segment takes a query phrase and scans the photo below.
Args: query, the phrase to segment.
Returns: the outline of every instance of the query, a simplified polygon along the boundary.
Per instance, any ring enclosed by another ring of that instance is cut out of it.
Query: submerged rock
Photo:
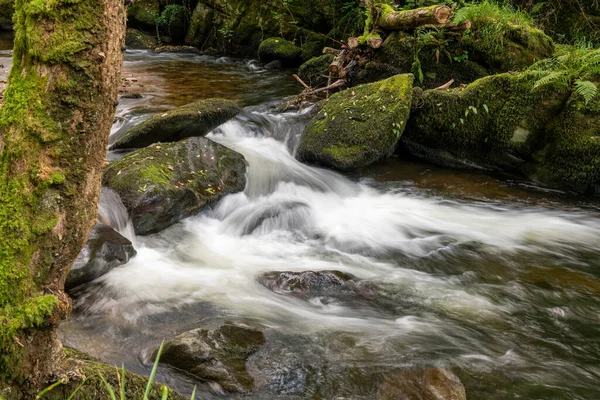
[[[197,101],[164,113],[154,115],[147,120],[135,126],[112,144],[109,149],[113,150],[145,147],[158,142],[172,142],[193,136],[204,136],[215,128],[233,118],[241,112],[240,107],[232,101],[221,99],[209,99]]]
[[[467,400],[465,389],[459,378],[449,370],[440,368],[429,368],[427,369],[411,369],[388,374],[381,384],[377,393],[376,400],[399,400],[404,399],[411,400],[415,399],[424,400]]]
[[[558,84],[545,86],[534,90],[531,75],[524,73],[515,75],[506,73],[482,78],[463,89],[441,90],[428,90],[418,96],[419,106],[413,112],[405,133],[401,140],[404,147],[413,155],[439,165],[454,167],[474,167],[516,171],[528,161],[539,144],[546,134],[546,126],[560,111],[569,95],[569,90]]]
[[[405,74],[396,76],[383,81],[355,87],[335,94],[326,101],[317,116],[311,120],[301,137],[297,155],[300,160],[316,163],[346,171],[352,170],[372,164],[383,158],[392,154],[403,132],[409,117],[412,100],[413,74]]]
[[[119,194],[131,217],[136,233],[140,235],[145,235],[158,232],[176,223],[182,219],[198,213],[208,206],[215,203],[227,194],[243,191],[245,184],[245,160],[243,156],[206,138],[194,137],[175,143],[157,144],[133,152],[108,166],[104,172],[103,183]]]
[[[279,38],[270,38],[263,41],[260,45],[258,51],[259,57],[262,62],[267,63],[277,60],[281,62],[284,67],[292,67],[300,65],[301,61],[301,49],[292,43],[283,38],[277,37]]]
[[[214,329],[197,329],[184,333],[169,341],[165,345],[160,359],[160,363],[165,363],[191,374],[202,380],[216,382],[225,390],[229,392],[246,392],[252,390],[255,382],[246,369],[246,360],[265,343],[265,338],[261,331],[238,325],[226,324]]]
[[[259,277],[258,282],[276,293],[291,293],[303,296],[309,296],[325,294],[342,291],[347,282],[357,279],[353,275],[347,274],[337,271],[321,271],[317,272],[309,271],[303,272],[268,272]]]
[[[69,291],[77,287],[90,282],[107,273],[113,269],[128,262],[128,260],[137,254],[130,240],[121,235],[108,225],[100,224],[95,224],[90,233],[86,244],[79,254],[72,266],[65,283],[65,289]]]

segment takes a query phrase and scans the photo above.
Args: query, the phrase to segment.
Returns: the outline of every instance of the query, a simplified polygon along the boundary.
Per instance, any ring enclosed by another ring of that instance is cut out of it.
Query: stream
[[[450,170],[395,158],[348,175],[300,164],[293,155],[310,110],[275,114],[269,104],[299,91],[289,71],[267,72],[251,61],[217,57],[128,51],[125,58],[125,76],[134,81],[144,97],[121,100],[113,135],[154,114],[201,98],[224,97],[247,107],[242,115],[210,133],[207,137],[243,154],[248,162],[248,183],[244,192],[228,196],[211,209],[150,237],[135,237],[119,199],[107,192],[103,195],[99,212],[132,241],[139,253],[129,263],[98,279],[75,298],[73,316],[60,327],[64,344],[146,375],[152,367],[151,355],[161,342],[191,329],[228,320],[260,328],[275,346],[251,357],[247,367],[265,377],[258,391],[248,397],[258,399],[317,398],[371,398],[370,375],[412,366],[448,368],[461,378],[469,399],[600,399],[600,205],[597,201],[548,190],[516,180],[479,171]],[[375,286],[375,295],[365,298],[323,296],[304,299],[274,293],[256,281],[261,274],[272,271],[323,271],[327,269],[351,274]],[[165,366],[159,367],[158,379],[189,395],[194,385],[199,385],[199,398],[234,398]],[[108,154],[109,161],[121,155]]]

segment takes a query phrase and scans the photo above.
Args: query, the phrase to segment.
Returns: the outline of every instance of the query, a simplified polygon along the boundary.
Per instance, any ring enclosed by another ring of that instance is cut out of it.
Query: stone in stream
[[[209,99],[197,101],[164,113],[154,115],[145,121],[135,126],[118,139],[110,146],[111,150],[138,148],[145,147],[158,142],[174,142],[188,137],[205,135],[215,128],[233,118],[241,112],[241,108],[232,101],[221,99]]]
[[[326,101],[317,116],[312,119],[301,136],[297,156],[300,160],[326,166],[345,171],[353,170],[370,165],[393,153],[408,121],[412,102],[412,87],[414,78],[412,74],[403,74],[375,83],[354,87],[335,94]]]
[[[69,291],[77,287],[90,282],[115,268],[128,262],[136,253],[131,241],[121,235],[108,225],[100,224],[95,224],[90,233],[86,244],[79,254],[72,266],[65,283],[65,289]]]
[[[307,298],[321,296],[328,296],[337,297],[345,295],[357,295],[364,298],[371,299],[377,297],[377,288],[372,284],[368,282],[362,282],[355,276],[338,271],[316,271],[292,272],[288,271],[280,272],[266,272],[257,279],[259,283],[276,293],[281,294],[291,294],[301,298]]]
[[[130,153],[121,159],[109,165],[104,171],[103,184],[118,193],[129,213],[137,235],[147,235],[161,231],[187,217],[197,214],[226,195],[242,191],[245,186],[246,161],[242,155],[208,139],[201,137],[193,137],[176,143],[156,144]]]
[[[275,38],[270,38],[263,41],[260,45],[258,51],[259,58],[264,63],[268,63],[276,60],[281,62],[284,67],[294,67],[300,65],[301,61],[301,54],[302,50],[284,38],[277,37]]]
[[[132,28],[128,28],[126,36],[126,42],[125,42],[127,49],[154,49],[158,44],[155,36],[148,34],[136,29]]]
[[[409,369],[388,374],[384,380],[380,385],[376,398],[378,400],[467,400],[465,389],[459,378],[449,370],[441,368],[429,368],[427,369]]]
[[[202,380],[216,382],[225,390],[229,392],[247,392],[253,389],[254,381],[246,369],[246,360],[265,343],[265,337],[261,331],[238,325],[227,323],[215,329],[198,329],[186,332],[167,342],[164,347],[160,359],[160,363],[165,363],[195,376]]]

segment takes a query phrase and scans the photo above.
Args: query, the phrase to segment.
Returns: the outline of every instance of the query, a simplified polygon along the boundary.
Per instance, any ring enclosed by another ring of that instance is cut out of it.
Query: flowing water
[[[600,399],[600,209],[596,202],[477,172],[450,170],[394,159],[347,176],[298,163],[292,155],[310,110],[276,115],[264,104],[297,90],[287,73],[267,73],[246,62],[198,56],[151,55],[142,51],[127,55],[125,73],[142,81],[145,98],[122,101],[114,133],[127,128],[157,109],[167,109],[199,98],[222,96],[249,106],[244,114],[211,133],[208,137],[243,154],[248,162],[246,191],[228,196],[212,209],[151,237],[135,237],[117,197],[105,191],[99,212],[134,243],[139,255],[79,293],[72,318],[61,326],[64,342],[103,359],[147,374],[151,365],[150,354],[162,340],[197,327],[225,320],[239,321],[261,329],[278,347],[252,357],[248,367],[263,374],[265,382],[254,398],[264,399],[321,393],[322,398],[334,398],[332,393],[354,398],[352,393],[369,392],[368,371],[386,371],[409,366],[448,367],[463,380],[469,399]],[[377,293],[367,299],[299,298],[273,293],[257,282],[257,277],[268,271],[318,271],[338,270],[368,281]],[[161,366],[159,378],[187,394],[197,381]],[[212,387],[201,386],[202,398],[221,397]]]

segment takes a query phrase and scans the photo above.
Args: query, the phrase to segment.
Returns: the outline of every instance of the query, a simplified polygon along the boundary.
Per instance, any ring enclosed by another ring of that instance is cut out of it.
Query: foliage
[[[596,84],[600,79],[600,49],[593,49],[587,46],[581,47],[565,46],[561,46],[553,57],[543,60],[535,64],[529,69],[532,73],[535,83],[534,87],[537,88],[548,85],[552,83],[557,83],[562,86],[572,88],[574,92],[582,97],[587,104],[598,95],[598,89]]]
[[[531,15],[524,11],[516,8],[507,3],[503,4],[497,3],[492,0],[483,0],[481,3],[468,5],[457,10],[454,15],[453,22],[459,24],[465,21],[470,20],[476,28],[473,33],[474,37],[474,43],[477,43],[479,50],[493,54],[501,53],[505,48],[507,36],[515,26],[528,27],[534,28],[535,22]]]

